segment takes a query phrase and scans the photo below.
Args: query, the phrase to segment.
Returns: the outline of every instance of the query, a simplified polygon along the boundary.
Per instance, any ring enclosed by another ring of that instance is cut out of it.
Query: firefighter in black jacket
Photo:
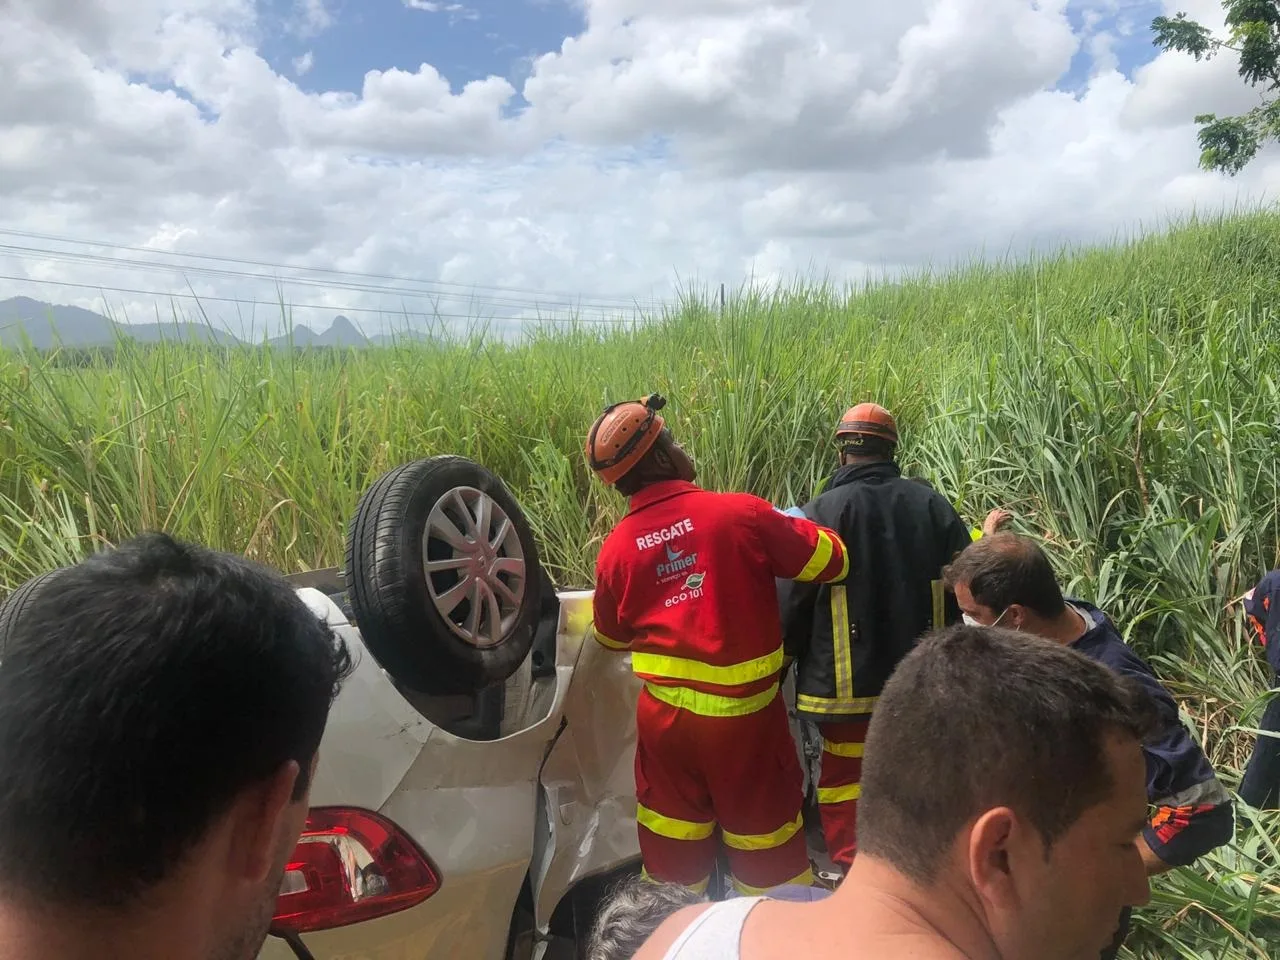
[[[824,836],[831,860],[847,873],[856,849],[856,815],[863,747],[873,707],[889,675],[925,631],[958,622],[961,612],[942,586],[942,569],[975,538],[947,499],[922,480],[903,478],[894,459],[898,436],[895,420],[887,410],[871,402],[849,408],[835,430],[841,451],[841,464],[822,493],[802,508],[805,516],[836,531],[847,545],[852,565],[845,581],[835,584],[791,584],[779,585],[787,652],[796,658],[796,707],[800,718],[817,723],[823,739],[818,797]]]

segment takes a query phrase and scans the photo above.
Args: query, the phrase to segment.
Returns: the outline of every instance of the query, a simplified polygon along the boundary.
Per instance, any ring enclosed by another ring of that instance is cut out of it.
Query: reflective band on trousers
[[[723,842],[729,847],[745,851],[757,851],[777,848],[785,844],[803,828],[803,817],[800,813],[794,820],[767,834],[749,835],[741,835],[722,830]]]
[[[817,792],[817,799],[819,804],[836,804],[859,799],[861,794],[861,787],[860,783],[833,787],[819,788]]]
[[[834,756],[850,758],[859,758],[864,756],[864,743],[834,742],[823,738],[823,750]]]
[[[716,826],[716,822],[694,822],[666,816],[658,813],[638,803],[636,818],[638,824],[655,834],[669,839],[691,841],[703,840],[711,836]]]
[[[774,651],[761,657],[735,664],[717,666],[686,658],[650,653],[632,652],[632,668],[634,673],[679,680],[687,680],[731,686],[749,683],[772,676],[781,670],[785,652],[781,645]]]
[[[789,880],[771,887],[754,887],[747,884],[734,877],[732,883],[737,892],[746,896],[761,896],[778,887],[794,885],[803,886],[811,886],[815,883],[812,868],[807,868],[803,873]]]
[[[776,681],[767,689],[756,695],[740,698],[728,697],[681,687],[663,686],[651,683],[644,684],[647,692],[656,699],[671,706],[699,715],[713,717],[732,717],[749,715],[767,707],[778,694],[779,685]]]
[[[709,876],[695,883],[690,883],[680,884],[696,894],[705,894],[709,886],[710,877]],[[642,865],[641,876],[642,880],[646,882],[661,884],[667,881],[657,880],[650,875],[646,869]]]

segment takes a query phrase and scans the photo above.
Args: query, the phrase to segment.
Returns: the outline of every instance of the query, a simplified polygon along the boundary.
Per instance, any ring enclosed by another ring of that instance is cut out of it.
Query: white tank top
[[[665,955],[664,960],[739,960],[741,935],[749,912],[766,897],[739,897],[717,903],[697,917],[671,946]]]

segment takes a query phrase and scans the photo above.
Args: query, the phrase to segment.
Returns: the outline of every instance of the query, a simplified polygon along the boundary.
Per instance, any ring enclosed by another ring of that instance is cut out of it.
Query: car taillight
[[[301,932],[329,929],[390,914],[417,905],[433,895],[440,887],[440,876],[414,843],[388,819],[367,810],[324,807],[311,809],[295,851],[286,866],[273,924]]]

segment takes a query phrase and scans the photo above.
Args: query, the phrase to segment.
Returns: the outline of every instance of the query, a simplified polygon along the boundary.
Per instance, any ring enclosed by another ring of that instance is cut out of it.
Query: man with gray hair
[[[707,901],[707,894],[696,892],[684,885],[663,883],[637,876],[618,885],[611,893],[598,914],[589,939],[586,960],[631,960],[650,935],[669,917],[682,908]],[[766,898],[773,900],[804,902],[820,900],[830,896],[831,891],[817,886],[786,885],[770,890]]]
[[[638,875],[618,885],[604,903],[593,925],[586,953],[586,960],[630,960],[653,932],[672,914],[685,907],[707,901],[706,895],[682,884],[656,882]]]

